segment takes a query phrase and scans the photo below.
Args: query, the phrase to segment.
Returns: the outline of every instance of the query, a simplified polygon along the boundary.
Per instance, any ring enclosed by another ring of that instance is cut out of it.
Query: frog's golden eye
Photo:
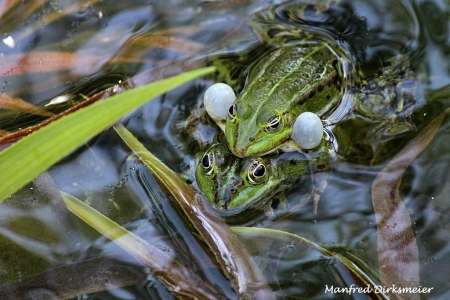
[[[264,164],[258,161],[253,161],[250,165],[248,169],[247,174],[248,181],[252,184],[259,184],[263,182],[265,178],[266,170],[266,168]]]
[[[230,106],[228,111],[228,115],[231,122],[235,122],[236,118],[236,105],[234,104]]]
[[[208,176],[211,175],[212,175],[214,168],[215,162],[215,158],[213,153],[206,153],[203,157],[201,163],[203,169],[204,175]]]
[[[281,116],[274,116],[270,117],[265,126],[265,131],[271,133],[275,133],[280,131],[282,127],[282,123]]]

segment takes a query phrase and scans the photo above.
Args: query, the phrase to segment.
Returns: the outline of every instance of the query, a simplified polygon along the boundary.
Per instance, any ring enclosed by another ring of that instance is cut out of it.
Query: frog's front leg
[[[320,198],[324,191],[327,185],[327,181],[328,177],[331,172],[331,170],[325,170],[327,171],[321,170],[316,170],[311,173],[312,180],[312,187],[310,192],[313,202],[313,208],[314,214],[317,214],[318,206],[318,204],[320,200]],[[310,168],[318,167],[315,163],[311,162],[310,164]]]
[[[331,161],[335,154],[334,149],[329,141],[325,141],[326,145],[321,149],[319,154],[309,159],[309,167],[311,175],[311,180],[312,182],[310,190],[307,195],[303,196],[300,201],[301,202],[295,207],[299,208],[309,203],[312,199],[313,203],[313,208],[314,214],[317,214],[318,205],[320,198],[324,191],[327,185],[327,181],[328,177],[332,170],[331,165]]]

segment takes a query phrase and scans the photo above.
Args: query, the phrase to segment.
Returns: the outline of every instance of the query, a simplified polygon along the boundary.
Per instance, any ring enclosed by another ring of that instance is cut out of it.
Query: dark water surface
[[[19,3],[0,18],[3,42],[0,46],[1,92],[42,107],[58,96],[67,95],[69,102],[47,106],[53,112],[60,111],[93,94],[145,70],[184,57],[197,57],[220,53],[244,53],[256,45],[258,39],[244,20],[254,12],[272,1],[236,2],[168,1],[46,1],[26,15],[29,5]],[[229,298],[235,297],[229,283],[207,258],[208,254],[170,204],[152,176],[135,158],[113,130],[107,130],[50,169],[49,174],[59,189],[79,198],[175,258],[185,262],[203,278],[212,282]],[[371,194],[372,183],[379,172],[418,132],[410,132],[399,136],[387,143],[376,165],[369,165],[374,152],[367,134],[370,122],[362,118],[355,118],[338,124],[334,133],[339,142],[339,159],[335,164],[315,216],[311,205],[306,205],[277,223],[275,227],[298,235],[355,260],[367,275],[377,280],[377,229]],[[401,52],[409,55],[418,77],[417,104],[412,117],[419,131],[450,105],[450,79],[449,2],[445,1],[340,1],[339,8],[348,15],[365,16],[369,38],[354,41],[349,47],[356,50],[366,72],[370,72],[378,68],[383,59]],[[0,205],[0,284],[8,284],[61,265],[103,255],[135,263],[126,253],[113,243],[73,217],[73,228],[60,228],[48,204],[32,183]],[[420,286],[433,288],[429,294],[421,294],[422,299],[447,299],[450,295],[450,158],[450,122],[446,119],[433,140],[404,173],[400,194],[410,213],[419,252]],[[253,255],[279,299],[366,299],[366,295],[325,294],[325,286],[347,286],[358,283],[332,260],[301,244],[274,242]],[[212,81],[204,77],[176,89],[145,105],[124,119],[123,124],[138,137],[147,148],[178,174],[186,172],[194,155],[195,144],[182,130],[181,124]],[[149,275],[148,280],[129,287],[82,295],[81,299],[170,299],[170,295],[161,283]],[[0,130],[12,131],[38,122],[43,118],[0,109]],[[38,51],[48,54],[55,67],[51,70],[39,69],[42,61],[36,60],[32,71],[22,72],[17,71],[29,58],[26,54]],[[270,224],[262,214],[240,225],[262,226]],[[303,190],[295,190],[287,195],[290,206],[297,204]],[[3,6],[13,1],[0,0],[0,14]],[[57,58],[68,67],[58,67]]]

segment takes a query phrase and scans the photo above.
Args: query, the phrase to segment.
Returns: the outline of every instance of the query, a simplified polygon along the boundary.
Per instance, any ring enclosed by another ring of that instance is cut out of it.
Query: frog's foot
[[[303,196],[300,201],[300,203],[295,207],[299,208],[305,205],[311,201],[312,199],[313,203],[313,210],[314,214],[317,214],[318,208],[318,204],[323,193],[327,185],[327,180],[329,173],[327,172],[321,172],[312,175],[313,183],[311,188],[307,195]]]

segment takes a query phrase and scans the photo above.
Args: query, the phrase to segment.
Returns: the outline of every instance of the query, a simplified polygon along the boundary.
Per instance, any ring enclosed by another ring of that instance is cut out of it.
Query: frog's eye
[[[247,174],[248,179],[251,184],[259,184],[263,182],[265,177],[266,172],[266,168],[264,164],[258,161],[253,161],[250,165],[248,169]]]
[[[271,117],[270,117],[266,124],[264,129],[265,129],[266,132],[273,133],[279,132],[281,130],[282,126],[281,116],[273,116]]]
[[[227,115],[227,109],[236,101],[236,97],[234,92],[230,86],[226,84],[222,83],[217,83],[212,85],[206,90],[203,101],[204,103],[205,109],[210,116],[214,119],[226,120]]]
[[[230,106],[228,112],[228,116],[232,123],[233,122],[236,120],[236,105],[234,104]]]
[[[318,146],[321,142],[323,136],[324,130],[322,122],[320,118],[315,114],[311,112],[304,112],[298,116],[292,127],[292,131],[291,138],[299,145],[304,149],[312,149]]]
[[[215,162],[215,158],[213,153],[206,153],[203,157],[201,163],[204,173],[206,176],[212,175],[214,168]]]

